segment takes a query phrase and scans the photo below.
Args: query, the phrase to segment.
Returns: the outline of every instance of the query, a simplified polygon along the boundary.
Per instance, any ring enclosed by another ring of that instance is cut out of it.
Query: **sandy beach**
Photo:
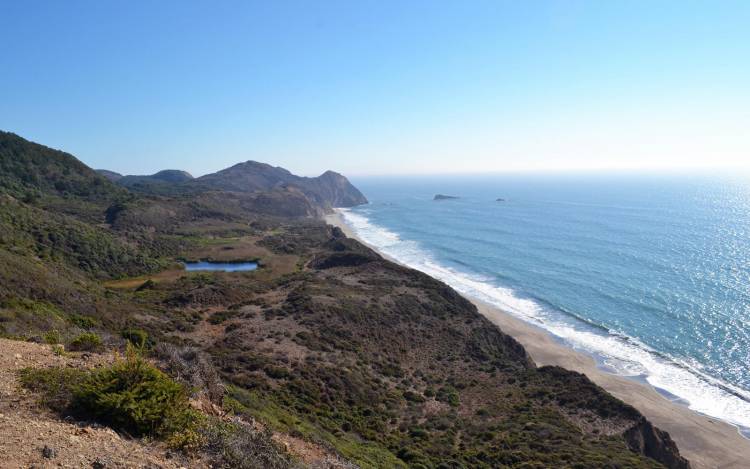
[[[492,306],[468,297],[475,304],[480,312],[503,331],[520,342],[538,365],[556,365],[586,374],[590,379],[613,395],[636,408],[658,427],[668,432],[677,444],[682,455],[689,459],[693,468],[750,468],[750,441],[741,435],[736,427],[690,410],[687,406],[669,401],[646,383],[633,379],[608,373],[598,368],[593,357],[567,347],[545,331]],[[359,239],[343,221],[339,213],[326,216],[327,223],[341,228],[347,236]],[[384,256],[395,262],[399,260]]]

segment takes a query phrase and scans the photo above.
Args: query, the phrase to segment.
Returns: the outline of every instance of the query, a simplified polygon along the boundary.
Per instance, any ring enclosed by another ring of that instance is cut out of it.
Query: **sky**
[[[265,161],[304,175],[317,175],[330,168],[348,175],[446,173],[483,173],[495,171],[750,168],[750,2],[744,1],[369,1],[198,1],[0,0],[0,129],[72,153],[88,165],[129,174],[148,174],[166,168],[184,169],[198,176],[247,160]]]

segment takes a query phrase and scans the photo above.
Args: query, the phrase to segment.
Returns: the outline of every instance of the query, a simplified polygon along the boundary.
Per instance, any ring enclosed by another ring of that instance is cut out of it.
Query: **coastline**
[[[677,445],[682,455],[690,461],[693,468],[732,468],[745,467],[750,458],[750,441],[743,437],[735,426],[693,411],[685,405],[668,400],[649,384],[639,380],[609,373],[599,368],[593,357],[568,347],[547,332],[493,306],[467,296],[478,308],[480,313],[506,333],[522,344],[537,365],[555,365],[587,375],[591,380],[614,396],[636,408],[656,426],[668,432]],[[375,247],[361,240],[345,222],[338,211],[324,217],[328,224],[339,227],[347,236],[356,239],[377,251]],[[378,251],[384,257],[393,262],[401,262]]]

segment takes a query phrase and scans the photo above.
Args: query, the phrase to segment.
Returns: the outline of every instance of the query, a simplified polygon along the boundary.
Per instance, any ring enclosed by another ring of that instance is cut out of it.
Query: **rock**
[[[504,202],[507,201],[503,198],[498,198],[497,197],[496,202]]]
[[[434,196],[433,200],[437,201],[440,200],[444,200],[456,199],[460,198],[456,196],[451,196],[442,194],[438,194]]]
[[[22,359],[22,358],[21,354],[17,353],[14,356],[15,359],[18,360]]]
[[[45,445],[42,450],[42,456],[47,459],[51,459],[57,456],[57,452],[55,449]]]
[[[641,417],[637,424],[632,427],[624,433],[625,440],[631,450],[637,453],[642,454],[659,462],[670,469],[690,469],[690,463],[680,455],[677,447],[668,433],[653,426],[645,417]]]

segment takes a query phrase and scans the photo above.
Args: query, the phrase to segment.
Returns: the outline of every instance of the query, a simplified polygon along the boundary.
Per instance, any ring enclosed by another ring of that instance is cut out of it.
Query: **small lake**
[[[198,262],[183,262],[187,271],[225,271],[229,272],[244,271],[251,271],[256,270],[258,266],[257,262],[215,262],[202,261]]]

